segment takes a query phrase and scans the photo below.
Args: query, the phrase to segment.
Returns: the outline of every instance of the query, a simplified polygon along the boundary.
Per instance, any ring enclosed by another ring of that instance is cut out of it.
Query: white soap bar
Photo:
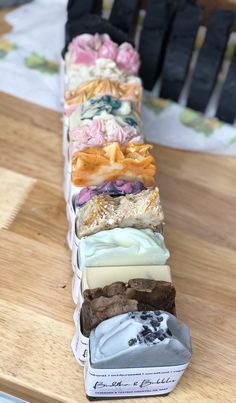
[[[83,269],[82,274],[82,294],[85,289],[90,289],[99,287],[103,287],[117,281],[121,281],[127,283],[130,279],[139,278],[143,278],[150,279],[158,281],[164,281],[172,283],[171,272],[170,267],[166,265],[155,265],[151,266],[147,265],[145,266],[123,266],[101,267],[87,267]]]

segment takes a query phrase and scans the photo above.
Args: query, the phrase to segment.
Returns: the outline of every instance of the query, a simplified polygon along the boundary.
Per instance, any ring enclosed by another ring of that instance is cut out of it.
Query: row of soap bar
[[[151,152],[152,146],[144,143],[140,112],[142,88],[140,79],[136,76],[139,66],[139,55],[129,43],[117,45],[106,35],[95,35],[83,34],[73,40],[65,57],[64,84],[64,110],[63,149],[65,157],[65,194],[69,224],[68,244],[72,249],[72,266],[74,271],[73,288],[73,298],[77,305],[74,317],[77,330],[71,345],[76,358],[85,368],[85,392],[90,397],[139,396],[165,394],[171,391],[188,365],[191,355],[191,346],[188,328],[176,319],[175,298],[175,289],[172,283],[170,267],[165,264],[170,256],[164,242],[163,229],[164,216],[160,200],[159,190],[155,185],[156,164]],[[160,375],[169,372],[173,379],[164,389],[152,381],[157,368]],[[144,389],[136,387],[142,380],[136,371],[141,368],[150,385]],[[102,390],[96,386],[102,378],[112,375],[115,384],[103,383]],[[117,381],[121,375],[133,380],[133,384]]]

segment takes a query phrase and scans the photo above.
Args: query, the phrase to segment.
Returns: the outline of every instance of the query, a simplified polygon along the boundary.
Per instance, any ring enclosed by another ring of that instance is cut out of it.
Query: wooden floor
[[[69,345],[74,332],[72,317],[74,307],[71,296],[71,277],[70,254],[66,245],[67,225],[62,187],[63,175],[63,158],[61,152],[61,123],[60,114],[23,101],[2,93],[0,99],[0,249],[0,350],[0,389],[25,398],[31,403],[85,403],[82,368],[75,362]],[[172,273],[177,292],[177,302],[178,318],[189,325],[192,335],[193,355],[191,364],[180,383],[172,394],[164,398],[129,399],[126,403],[171,403],[214,402],[221,403],[236,402],[235,364],[236,360],[235,338],[236,330],[236,285],[235,281],[236,263],[236,159],[177,151],[155,146],[155,152],[159,167],[157,179],[166,216],[166,242],[171,252]]]

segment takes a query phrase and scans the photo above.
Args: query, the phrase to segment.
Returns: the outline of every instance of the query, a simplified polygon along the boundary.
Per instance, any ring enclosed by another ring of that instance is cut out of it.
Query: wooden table
[[[83,372],[73,357],[70,344],[74,331],[72,316],[74,308],[71,296],[71,283],[72,275],[69,250],[66,245],[67,223],[62,189],[63,173],[63,158],[61,152],[61,118],[60,114],[4,94],[0,94],[0,172],[1,176],[0,187],[0,264],[1,268],[0,287],[0,388],[33,403],[47,402],[86,403],[83,387]],[[171,252],[170,264],[177,293],[178,318],[189,325],[192,334],[193,356],[191,364],[175,391],[167,397],[158,399],[159,403],[189,403],[196,402],[221,403],[236,402],[235,371],[236,354],[235,347],[236,323],[235,319],[236,221],[236,158],[231,158],[178,151],[156,146],[155,151],[159,166],[158,183],[166,216],[166,242]],[[129,403],[155,403],[157,399],[151,398],[125,400]]]

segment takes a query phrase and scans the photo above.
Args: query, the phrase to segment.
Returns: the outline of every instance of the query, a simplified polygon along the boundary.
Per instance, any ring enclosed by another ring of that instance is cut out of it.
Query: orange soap
[[[105,145],[102,147],[91,147],[74,153],[72,157],[72,181],[75,186],[86,186],[99,185],[106,181],[111,181],[121,179],[131,181],[139,181],[143,183],[145,187],[150,187],[154,185],[154,177],[157,170],[153,156],[150,153],[152,146],[148,144],[143,144],[129,143],[125,145],[121,145],[117,142],[113,142]]]
[[[116,98],[123,100],[131,100],[136,104],[137,110],[140,110],[142,91],[141,81],[137,77],[135,80],[130,82],[120,83],[116,81],[108,79],[100,79],[89,81],[77,86],[77,88],[73,91],[67,91],[65,95],[65,103],[69,106],[77,105],[81,104],[85,102],[90,98],[94,97],[98,95],[111,95]]]

